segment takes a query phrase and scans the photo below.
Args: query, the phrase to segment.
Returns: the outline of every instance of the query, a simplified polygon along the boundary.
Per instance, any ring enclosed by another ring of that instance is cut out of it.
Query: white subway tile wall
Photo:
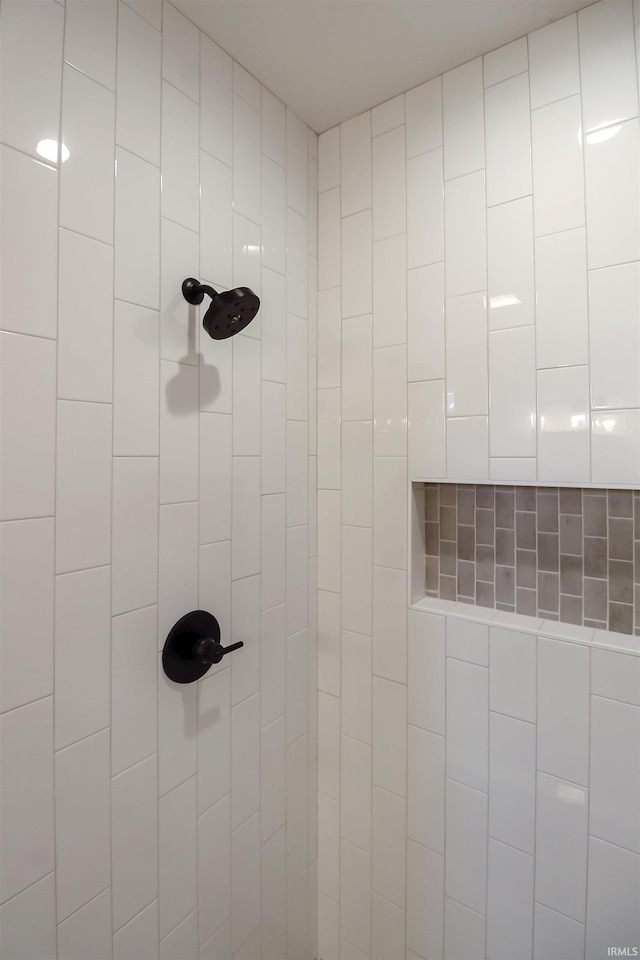
[[[2,774],[0,952],[3,956],[157,958],[317,956],[317,844],[316,441],[317,135],[169,3],[158,0],[104,0],[100,3],[8,0],[2,11],[2,508],[2,698],[0,723]],[[158,653],[174,620],[198,606],[218,616],[224,643],[242,639],[246,645],[191,687],[172,684],[163,673]],[[214,342],[197,330],[202,313],[184,302],[180,283],[189,275],[220,288],[250,285],[263,299],[253,325],[233,340]],[[320,387],[340,388],[339,291],[335,276],[330,285],[338,323],[331,359],[323,358]],[[335,452],[340,487],[340,409],[333,404],[331,429],[321,431],[320,448]]]
[[[318,569],[324,623],[319,646],[319,956],[445,958],[584,957],[595,956],[622,934],[637,944],[637,842],[623,797],[609,788],[609,762],[634,777],[640,745],[628,737],[639,684],[612,665],[601,666],[596,740],[589,758],[589,648],[518,632],[518,619],[487,629],[494,612],[474,609],[454,618],[440,599],[441,616],[407,610],[407,578],[423,594],[424,573],[407,570],[411,480],[628,487],[640,484],[640,399],[638,395],[638,76],[633,67],[639,4],[601,2],[435,78],[322,134],[319,139],[319,288],[325,300],[318,333],[320,405]],[[596,874],[589,869],[589,908],[584,916],[590,762],[598,778],[592,802],[599,828],[591,827]],[[383,809],[408,825],[392,853],[379,825]],[[582,914],[556,897],[563,856]],[[406,896],[401,900],[391,878],[399,857],[406,857]],[[554,678],[561,672],[572,692],[568,716]],[[613,736],[621,748],[611,756],[602,749]],[[609,891],[606,870],[617,871]],[[380,877],[384,855],[390,876]]]

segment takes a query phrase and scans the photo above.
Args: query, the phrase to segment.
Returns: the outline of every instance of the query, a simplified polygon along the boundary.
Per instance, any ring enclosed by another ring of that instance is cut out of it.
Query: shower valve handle
[[[193,659],[203,666],[219,663],[225,655],[244,646],[242,641],[223,647],[219,640],[209,637],[197,639],[193,647]]]

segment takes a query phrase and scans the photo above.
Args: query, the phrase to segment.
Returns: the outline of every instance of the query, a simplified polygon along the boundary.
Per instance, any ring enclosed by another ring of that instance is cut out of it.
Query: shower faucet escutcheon
[[[200,679],[212,665],[220,662],[225,655],[244,646],[243,641],[223,647],[220,641],[220,628],[217,619],[208,612],[201,610],[194,610],[179,619],[167,636],[163,650],[162,659],[165,674],[176,683],[189,683]]]
[[[260,306],[260,299],[249,287],[238,287],[225,292],[219,293],[207,284],[201,284],[194,278],[188,278],[183,281],[182,292],[185,299],[192,305],[200,305],[206,293],[212,300],[203,319],[203,327],[213,339],[219,340],[228,338],[243,330],[254,318]]]

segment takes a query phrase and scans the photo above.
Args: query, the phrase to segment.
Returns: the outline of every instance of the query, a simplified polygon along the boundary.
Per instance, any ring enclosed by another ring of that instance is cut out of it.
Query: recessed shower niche
[[[411,536],[412,548],[412,603],[426,597],[461,602],[540,618],[640,636],[640,490],[441,483],[413,483]]]

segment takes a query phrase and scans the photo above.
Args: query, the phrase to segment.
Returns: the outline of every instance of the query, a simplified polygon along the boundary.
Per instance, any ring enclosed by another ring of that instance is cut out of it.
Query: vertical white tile
[[[532,324],[536,316],[536,297],[540,295],[534,289],[534,255],[532,198],[526,197],[490,208],[487,212],[489,326],[491,330]]]
[[[447,774],[458,782],[487,793],[488,789],[489,718],[488,713],[488,672],[486,668],[454,659],[447,658],[446,748]]]
[[[234,643],[241,641],[245,644],[241,655],[231,659],[232,682],[231,689],[231,704],[235,705],[258,692],[260,680],[260,578],[255,576],[232,581],[232,629],[231,638]]]
[[[201,30],[200,35],[200,146],[225,164],[231,165],[232,161],[232,59]]]
[[[308,731],[308,672],[309,668],[308,633],[305,628],[287,639],[286,723],[287,733],[287,742],[290,745]],[[308,773],[305,768],[305,778]]]
[[[111,550],[111,406],[100,404],[59,401],[57,425],[56,546],[56,572],[64,572],[109,563]],[[84,453],[80,461],[76,453],[80,448]]]
[[[534,725],[491,712],[489,726],[489,835],[533,856],[534,851],[535,811],[536,734]]]
[[[262,375],[264,379],[286,383],[286,327],[285,282],[283,277],[267,269],[262,269],[262,301],[261,305],[262,321]]]
[[[364,315],[372,311],[372,224],[370,211],[364,211],[342,220],[342,318]],[[323,259],[321,253],[319,263]]]
[[[262,448],[261,471],[261,488],[263,494],[284,493],[286,485],[286,431],[287,427],[286,414],[286,389],[284,385],[266,381],[262,381],[262,415],[261,434]]]
[[[116,82],[116,43],[117,3],[112,0],[104,0],[88,10],[85,4],[76,0],[70,0],[66,8],[64,57],[66,61],[82,73],[92,78],[111,90],[115,90]]]
[[[200,155],[200,275],[228,288],[232,285],[232,174],[230,168],[223,163],[201,150]]]
[[[70,153],[60,170],[60,225],[108,243],[113,243],[115,95],[99,84],[68,66],[64,67],[62,112],[62,141]]]
[[[175,960],[175,958],[196,956],[198,949],[198,933],[197,914],[195,910],[176,927],[160,942],[160,960]]]
[[[5,956],[47,957],[56,955],[56,946],[55,877],[50,874],[0,906],[0,947]]]
[[[531,123],[534,213],[535,233],[536,237],[567,230],[584,225],[585,220],[584,199],[584,182],[581,127],[581,98],[577,94],[533,111]]]
[[[340,165],[341,161],[340,152],[340,126],[338,125],[320,135],[318,143],[319,176],[318,187],[319,193],[340,185]]]
[[[373,463],[373,559],[376,564],[401,570],[407,568],[407,534],[406,529],[407,507],[407,460],[403,457],[375,457]]]
[[[261,545],[261,608],[265,610],[285,602],[285,579],[286,575],[285,558],[286,528],[286,507],[284,495],[262,497]]]
[[[256,109],[261,109],[261,92],[259,82],[235,60],[232,68],[233,88],[234,92]]]
[[[407,837],[440,854],[444,854],[445,826],[445,738],[414,726],[409,724],[408,731],[407,825]]]
[[[407,946],[419,952],[419,956],[438,957],[443,955],[444,874],[445,870],[444,857],[409,840],[407,844],[407,915],[406,932]]]
[[[116,300],[115,305],[114,320],[113,421],[113,456],[157,456],[159,452],[158,398],[159,394],[159,317],[157,312]]]
[[[588,322],[586,236],[584,228],[572,230],[539,238],[535,242],[536,283],[536,354],[538,368],[586,364],[588,360]]]
[[[287,616],[287,634],[290,636],[306,628],[308,624],[308,528],[305,524],[287,529],[287,561],[286,584]]]
[[[587,784],[589,773],[589,651],[587,647],[541,638],[538,642],[538,769],[548,774],[566,779],[579,784]]]
[[[285,832],[282,828],[261,846],[261,892],[262,898],[261,917],[263,956],[273,947],[286,931],[286,857]]]
[[[447,180],[467,174],[485,166],[484,139],[483,66],[480,57],[444,74],[442,79],[444,144],[445,158],[445,176]]]
[[[591,690],[593,694],[613,700],[617,700],[640,706],[640,662],[637,658],[616,652],[609,651],[598,648],[594,648],[592,652],[592,669]]]
[[[471,620],[451,618],[447,622],[446,634],[447,656],[483,666],[489,666],[489,633],[487,625]]]
[[[407,158],[413,157],[442,145],[442,77],[438,77],[408,91],[405,95],[406,133],[406,140]]]
[[[406,181],[405,138],[404,127],[399,127],[373,139],[372,152],[373,239],[378,240],[406,232]]]
[[[342,628],[367,635],[371,635],[372,608],[372,588],[371,575],[372,553],[372,533],[371,528],[342,526],[342,580],[341,584],[342,600]]]
[[[261,215],[262,237],[262,260],[264,265],[281,273],[286,273],[286,176],[285,172],[279,165],[268,158],[263,156],[262,163],[262,206]]]
[[[405,909],[400,909],[376,894],[372,894],[372,951],[371,955],[374,960],[384,960],[390,956],[405,956]]]
[[[380,347],[406,342],[406,280],[407,262],[405,237],[401,235],[374,243],[373,248],[373,346]]]
[[[287,858],[286,871],[287,901],[287,913],[288,921],[287,925],[286,948],[288,956],[309,956],[309,912],[308,908],[309,900],[309,870],[307,860],[306,843],[298,843],[298,845]]]
[[[372,889],[401,909],[405,909],[406,903],[406,804],[405,800],[377,787],[373,787],[372,794]]]
[[[56,877],[58,919],[63,920],[106,888],[110,884],[111,874],[110,807],[109,800],[109,731],[105,730],[58,752],[55,759]]]
[[[232,417],[226,414],[202,413],[200,417],[199,438],[199,481],[202,494],[199,505],[199,531],[200,543],[208,543],[231,539],[232,469]]]
[[[446,788],[446,840],[447,864],[445,892],[449,897],[485,916],[487,886],[487,795],[447,779]]]
[[[197,105],[186,95],[167,82],[162,83],[162,116],[161,139],[162,161],[161,167],[162,181],[161,211],[163,216],[196,232],[199,226],[199,110]]]
[[[216,673],[209,674],[198,686],[198,785],[197,789],[198,811],[204,811],[219,803],[230,790],[231,714],[230,689],[230,670],[224,669]],[[226,643],[227,638],[223,637],[221,642]]]
[[[0,700],[3,710],[10,710],[53,693],[54,644],[53,623],[54,601],[54,518],[37,520],[0,524],[0,581],[3,600],[0,622],[2,637],[2,675],[0,681]],[[29,616],[29,643],[24,643],[24,610],[30,606],[32,596],[38,596],[38,603],[31,608]]]
[[[115,296],[119,299],[157,309],[159,305],[160,265],[160,173],[157,168],[119,146],[115,154],[117,159],[115,205],[115,243],[114,254]],[[173,295],[181,295],[181,290],[176,290]]]
[[[287,205],[303,217],[307,216],[308,137],[307,128],[304,122],[291,110],[287,108],[286,123],[286,154],[287,176]]]
[[[372,129],[372,134],[374,137],[386,132],[404,123],[405,119],[404,96],[405,95],[401,94],[376,106],[372,111],[371,119]]]
[[[199,95],[199,73],[198,44],[199,40],[197,28],[171,5],[164,2],[163,9],[163,77],[193,100],[198,101]]]
[[[584,366],[538,370],[537,388],[538,392],[538,476],[539,480],[588,481],[590,476],[589,402],[589,368]]]
[[[533,928],[534,864],[533,857],[491,839],[489,843],[487,896],[487,952],[489,956],[508,960],[531,957],[533,944]]]
[[[318,796],[318,830],[319,834],[318,857],[318,884],[320,892],[333,897],[335,899],[339,897],[339,805],[337,801],[321,793]]]
[[[308,420],[308,328],[307,321],[294,315],[287,314],[286,353],[287,413],[288,419]]]
[[[160,161],[161,81],[161,35],[149,24],[122,5],[118,12],[118,45],[116,90],[118,105],[116,117],[116,142],[146,160],[158,166]]]
[[[340,837],[366,851],[371,853],[372,807],[371,776],[372,762],[371,746],[342,735],[341,739],[340,800]]]
[[[535,458],[498,458],[490,460],[490,479],[499,480],[506,482],[514,481],[531,482],[535,482],[536,478],[536,462]]]
[[[317,384],[319,388],[340,387],[341,327],[340,300],[340,288],[336,287],[324,291],[320,291],[318,295],[318,363]]]
[[[166,361],[161,362],[160,439],[160,503],[196,501],[198,494],[199,370],[189,364]]]
[[[195,909],[197,902],[197,842],[196,785],[194,777],[161,798],[159,802],[159,892],[160,938],[164,938]]]
[[[196,607],[198,595],[197,568],[198,562],[198,509],[196,503],[162,505],[160,509],[159,564],[159,600],[158,613],[159,641],[162,646],[169,631],[177,620],[187,612]]]
[[[318,291],[340,285],[341,279],[341,256],[340,249],[341,227],[340,200],[340,190],[338,186],[332,189],[320,194],[318,201]]]
[[[200,609],[214,610],[220,625],[223,640],[231,635],[231,545],[230,540],[201,546],[199,551],[198,592]]]
[[[256,223],[260,222],[260,204],[261,182],[260,172],[261,162],[261,120],[259,112],[234,93],[233,98],[233,195],[234,211],[241,214]]]
[[[444,262],[408,271],[407,279],[407,337],[408,351],[407,360],[409,381],[427,380],[443,378],[445,373],[444,304]]]
[[[162,27],[162,0],[125,0],[128,6],[135,11],[147,22],[160,31]]]
[[[374,456],[405,456],[407,449],[407,400],[406,377],[406,347],[402,345],[376,349],[373,354],[374,424]]]
[[[447,183],[445,190],[445,268],[447,297],[453,297],[486,289],[487,283],[485,182],[484,169]]]
[[[319,735],[318,746],[318,790],[337,800],[339,796],[340,762],[340,703],[339,699],[321,691],[318,696],[318,731]]]
[[[406,575],[405,571],[381,566],[373,566],[373,670],[376,675],[407,684],[407,600]]]
[[[636,410],[617,410],[594,415],[592,419],[592,479],[594,483],[613,483],[637,485],[640,481],[640,412]]]
[[[534,457],[536,453],[536,420],[535,327],[528,326],[509,330],[492,331],[489,335],[489,385],[491,426],[490,453],[491,457]]]
[[[234,799],[231,813],[232,829],[236,828],[259,809],[260,797],[259,771],[260,767],[260,701],[257,695],[245,700],[233,707],[231,714],[231,788]]]
[[[458,903],[450,898],[446,898],[444,907],[445,915],[444,942],[444,957],[448,960],[473,960],[485,951],[486,921],[484,917]]]
[[[487,328],[486,294],[480,293],[446,300],[446,373],[447,417],[475,416],[488,413]]]
[[[373,362],[372,345],[372,317],[370,315],[342,320],[342,420],[370,420],[372,416],[372,366]]]
[[[531,164],[531,141],[529,95],[529,78],[527,73],[520,74],[488,88],[485,93],[487,204],[492,205],[506,202],[530,194],[532,189]]]
[[[199,326],[197,308],[187,303],[182,292],[182,281],[191,276],[198,263],[198,234],[163,217],[161,223],[162,255],[160,261],[161,270],[160,285],[160,346],[163,360],[169,360],[196,365],[198,361],[198,348]],[[220,382],[223,378],[219,375],[215,393],[222,393]],[[201,396],[200,404],[205,410],[208,406]],[[207,359],[207,347],[203,346],[203,357]],[[202,339],[203,345],[208,338],[203,332]],[[219,397],[217,410],[223,407]],[[205,382],[200,393],[205,394]],[[231,412],[231,398],[229,397],[229,412]],[[216,361],[219,353],[219,346],[216,352]],[[203,364],[203,377],[206,370]]]
[[[308,310],[308,228],[306,219],[287,207],[287,310],[299,317],[307,318]]]
[[[3,866],[0,886],[3,903],[54,870],[54,830],[53,707],[52,698],[45,698],[36,702],[3,714],[0,720],[0,741],[2,761],[2,801],[3,813],[0,843]]]
[[[247,336],[242,336],[233,340],[233,456],[258,456],[261,450],[260,417],[256,415],[260,409],[261,399],[261,350],[259,341]]]
[[[536,960],[557,960],[557,958],[579,956],[583,954],[585,931],[584,926],[536,902],[534,908],[534,932],[533,955]]]
[[[365,743],[371,743],[372,717],[372,643],[370,638],[343,630],[341,637],[341,729],[344,735],[355,738]]]
[[[273,835],[277,830],[285,825],[286,819],[286,740],[285,717],[281,716],[262,728],[260,736],[261,740],[261,762],[260,809],[261,837],[265,840]]]
[[[64,10],[50,4],[26,5],[11,2],[3,13],[2,60],[2,91],[3,141],[33,155],[41,139],[58,140],[64,24]]]
[[[375,676],[373,682],[373,783],[401,797],[406,795],[407,752],[406,748],[407,724],[407,687]]]
[[[640,827],[638,823],[637,811],[640,804],[639,790],[640,778],[640,745],[638,737],[640,710],[635,706],[592,696],[591,703],[590,775],[590,806],[589,829],[592,835],[640,853]],[[615,752],[610,748],[614,742],[616,746]]]
[[[4,333],[0,336],[2,384],[1,388],[3,453],[0,475],[1,506],[0,515],[4,520],[46,516],[54,514],[55,466],[55,422],[56,400],[55,342],[43,339]]]
[[[55,650],[55,685],[58,692],[55,703],[55,740],[57,750],[109,726],[110,718],[110,693],[109,689],[111,610],[111,580],[108,566],[56,577]]]
[[[158,884],[157,757],[153,756],[112,779],[111,800],[113,927],[118,929],[128,922],[153,900],[157,898]]]
[[[576,15],[571,15],[549,24],[529,34],[528,39],[531,102],[532,109],[537,108],[580,92],[580,69]]]
[[[138,956],[143,958],[159,956],[158,913],[158,901],[156,900],[132,920],[113,935],[113,954],[114,960],[126,960],[131,956]]]
[[[344,840],[340,844],[341,874],[340,905],[340,930],[341,936],[367,957],[370,952],[370,929],[371,915],[370,880],[371,858],[368,854]]]
[[[522,37],[495,50],[484,56],[484,84],[486,88],[522,73],[527,70],[528,66],[527,37]]]
[[[60,398],[93,401],[110,402],[112,398],[113,352],[113,250],[110,246],[65,230],[61,230],[59,250],[60,263],[59,292],[58,361],[57,393]],[[87,312],[86,303],[91,303],[91,308]]]
[[[158,578],[158,463],[156,458],[126,458],[114,458],[113,477],[112,580],[112,606],[114,615],[157,602]]]
[[[261,91],[262,144],[262,152],[283,167],[286,167],[286,109],[283,103],[276,98],[266,87],[262,86]]]
[[[166,675],[159,661],[158,674],[158,792],[161,797],[197,773],[198,697],[197,686],[180,684],[174,682]]]
[[[237,579],[258,573],[260,569],[260,460],[256,457],[233,457],[232,535],[232,579]]]
[[[409,159],[407,163],[407,266],[411,268],[444,260],[444,190],[442,149],[435,149],[425,154]]]
[[[447,477],[453,480],[479,480],[488,479],[488,419],[485,415],[474,417],[448,418],[446,426],[446,449]]]
[[[535,872],[536,900],[555,910],[582,923],[585,921],[585,910],[587,879],[588,790],[573,784],[538,772],[537,779],[536,823],[536,861]]]
[[[231,842],[230,816],[230,798],[226,796],[198,818],[198,942],[204,944],[223,923],[229,919],[231,912]]]
[[[158,665],[157,610],[154,606],[113,618],[112,625],[111,725],[111,772],[113,777],[157,751],[157,669]]]
[[[318,462],[318,486],[323,489],[337,489],[341,485],[341,394],[339,388],[319,389],[317,396],[317,440]]]
[[[640,258],[640,187],[638,183],[637,170],[640,163],[640,122],[638,118],[613,126],[604,131],[585,135],[585,174],[588,266],[592,269]],[[620,211],[616,217],[614,210]]]
[[[334,179],[341,184],[341,211],[343,218],[372,206],[372,146],[371,113],[368,111],[341,124],[339,128],[339,136],[336,136],[336,144],[328,144],[329,150],[336,149],[339,143],[340,155],[340,168],[337,179],[330,176],[330,170],[325,174],[324,185]]]
[[[534,636],[498,628],[491,628],[490,635],[489,661],[490,673],[490,710],[532,723],[536,722],[536,642]]]
[[[109,890],[105,890],[58,926],[58,956],[63,960],[79,960],[87,956],[108,957],[111,952],[111,899]]]
[[[637,262],[589,272],[589,321],[591,401],[592,408],[619,408],[640,406],[640,379],[635,361],[640,351],[640,331],[637,320],[640,310],[640,268]]]
[[[339,491],[324,491],[318,490],[318,589],[325,589],[340,592],[341,550],[341,496]]]
[[[586,934],[586,956],[594,958],[605,953],[611,943],[635,944],[640,936],[640,922],[635,906],[640,895],[639,856],[635,854],[591,837],[589,841],[589,875]]]
[[[57,327],[58,224],[57,204],[58,176],[55,168],[3,146],[0,150],[1,163],[0,182],[2,205],[2,236],[0,275],[2,283],[0,302],[2,309],[2,329],[55,338]],[[19,85],[14,73],[10,83],[3,82],[3,91],[18,89]],[[3,28],[3,39],[11,33],[6,19]],[[3,113],[3,135],[7,137],[5,121]],[[38,283],[33,283],[33,277],[38,277]],[[28,6],[36,12],[40,8]],[[3,51],[3,65],[7,62]],[[19,7],[15,3],[13,13]]]
[[[408,617],[408,722],[444,736],[445,732],[445,675],[446,665],[445,642],[445,618],[410,610]]]
[[[372,522],[373,471],[372,448],[372,421],[354,421],[342,423],[342,473],[341,477],[342,491],[342,517],[345,524],[358,526],[370,526]]]
[[[638,92],[634,58],[633,13],[630,4],[612,4],[608,3],[590,12],[583,11],[578,16],[578,26],[584,124],[586,133],[614,122],[636,116],[638,112]]]
[[[255,814],[232,834],[232,940],[236,949],[245,941],[260,921],[260,851],[259,816]]]

